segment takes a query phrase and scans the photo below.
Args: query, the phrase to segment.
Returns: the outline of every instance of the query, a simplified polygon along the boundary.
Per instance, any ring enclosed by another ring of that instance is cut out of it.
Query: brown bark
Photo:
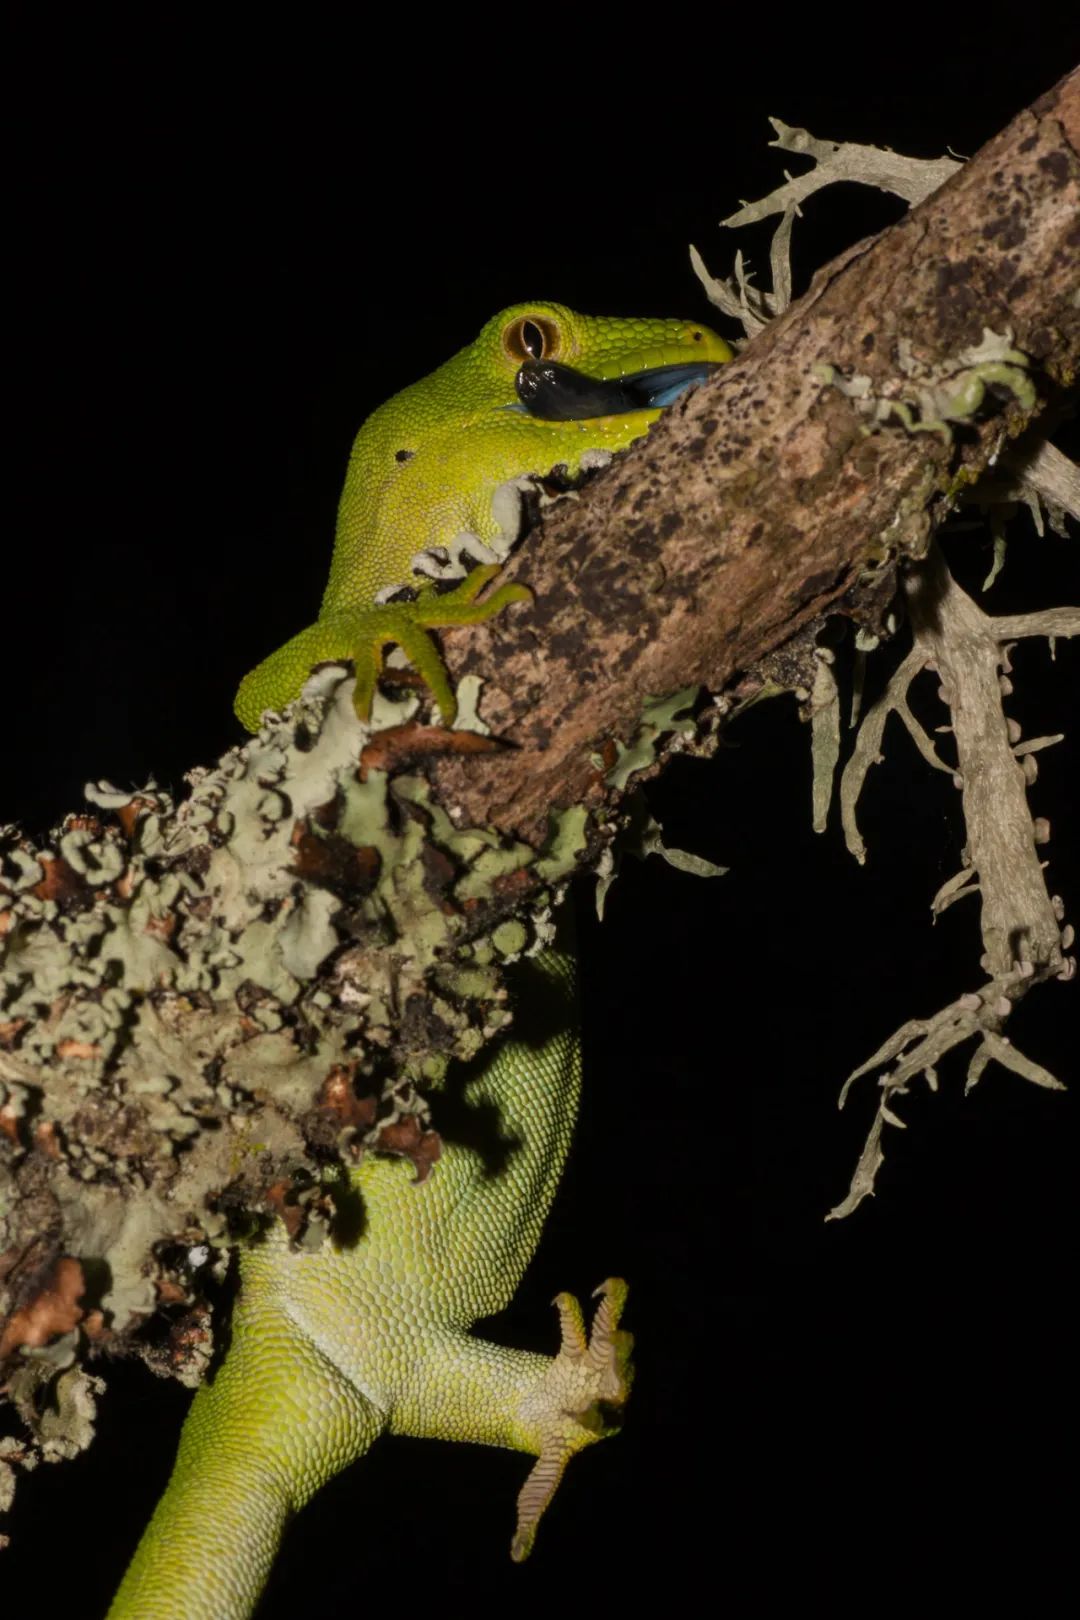
[[[1080,355],[1080,311],[1076,299],[1080,245],[1080,73],[1078,69],[1011,123],[950,181],[896,225],[818,272],[808,292],[716,377],[667,414],[650,435],[529,538],[505,574],[530,583],[537,599],[484,625],[448,632],[443,640],[454,676],[473,668],[486,677],[483,716],[517,751],[491,761],[446,761],[437,771],[443,801],[459,807],[464,823],[495,825],[537,841],[550,808],[603,799],[603,780],[592,759],[610,737],[632,737],[644,699],[699,682],[716,691],[839,601],[883,555],[922,555],[961,473],[969,481],[1039,409],[1074,380]],[[928,376],[945,367],[988,330],[1005,335],[1028,357],[1039,400],[1032,411],[1011,398],[966,423],[962,444],[942,431],[909,432],[895,420],[868,433],[865,416],[820,370],[867,378],[872,398],[909,398],[901,363],[906,350]]]

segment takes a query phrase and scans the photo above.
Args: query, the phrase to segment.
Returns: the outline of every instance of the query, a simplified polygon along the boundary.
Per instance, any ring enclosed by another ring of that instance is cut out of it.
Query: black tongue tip
[[[520,367],[514,381],[519,400],[529,414],[544,420],[580,420],[641,410],[666,408],[689,387],[704,380],[717,368],[717,362],[696,361],[653,368],[608,381],[593,378],[557,362],[529,360]]]

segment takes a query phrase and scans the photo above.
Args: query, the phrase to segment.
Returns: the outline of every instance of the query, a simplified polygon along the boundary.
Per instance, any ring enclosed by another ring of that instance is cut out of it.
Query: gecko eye
[[[516,361],[551,359],[557,355],[560,346],[558,326],[548,318],[538,317],[519,317],[504,330],[503,343],[509,355]]]

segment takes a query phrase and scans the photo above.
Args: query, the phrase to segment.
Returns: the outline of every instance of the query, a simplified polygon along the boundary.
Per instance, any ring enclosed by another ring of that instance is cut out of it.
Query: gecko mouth
[[[516,373],[515,386],[521,408],[536,418],[552,421],[574,421],[650,409],[666,409],[689,387],[704,380],[718,368],[718,362],[697,361],[651,368],[607,381],[591,377],[557,362],[531,360],[525,362]]]

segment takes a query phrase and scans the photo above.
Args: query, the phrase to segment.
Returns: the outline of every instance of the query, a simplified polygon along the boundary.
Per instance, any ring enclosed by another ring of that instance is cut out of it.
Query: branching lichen
[[[1027,810],[1026,789],[1036,780],[1036,753],[1061,738],[1022,739],[1001,708],[1008,691],[1008,645],[1024,637],[1080,633],[1080,610],[1065,608],[1008,618],[989,618],[954,583],[933,543],[934,527],[960,499],[988,507],[995,553],[986,588],[1005,563],[1005,526],[1021,501],[1031,509],[1041,534],[1044,516],[1061,533],[1066,515],[1080,517],[1080,470],[1034,432],[1009,444],[1040,403],[1031,357],[1015,344],[1012,331],[983,328],[980,340],[934,354],[899,326],[888,334],[891,374],[878,378],[818,360],[814,372],[841,392],[864,421],[865,436],[888,431],[934,436],[950,457],[976,420],[1006,405],[1006,418],[986,474],[959,455],[937,492],[942,498],[929,521],[935,473],[894,514],[892,531],[869,539],[868,557],[901,554],[914,644],[879,701],[863,719],[839,792],[847,846],[861,863],[867,854],[856,823],[856,808],[869,767],[879,758],[888,715],[900,718],[926,763],[952,777],[961,790],[968,836],[964,869],[940,889],[931,906],[935,917],[962,897],[980,897],[986,983],[929,1019],[909,1021],[847,1079],[841,1105],[854,1079],[887,1065],[879,1108],[846,1198],[830,1216],[848,1215],[873,1189],[886,1124],[902,1125],[891,1104],[920,1072],[936,1086],[936,1065],[956,1044],[977,1039],[967,1074],[970,1089],[991,1058],[1039,1086],[1060,1083],[1013,1047],[1002,1031],[1012,1007],[1036,982],[1074,974],[1071,927],[1062,927],[1063,905],[1048,895],[1036,849],[1050,834]],[[711,302],[741,323],[750,339],[786,310],[791,296],[790,242],[793,220],[809,195],[838,181],[857,181],[919,203],[961,170],[953,159],[924,162],[853,144],[824,141],[774,120],[777,148],[811,158],[814,166],[723,220],[724,227],[738,228],[780,215],[770,250],[772,289],[757,290],[740,251],[731,277],[712,277],[694,248],[691,260]],[[829,648],[818,646],[816,670],[790,680],[812,729],[815,830],[824,831],[839,749],[839,693]],[[945,761],[908,706],[909,685],[926,668],[937,669],[952,722],[957,758]],[[853,710],[859,708],[862,671],[858,668]]]
[[[1076,960],[1066,954],[1074,941],[1060,902],[1048,894],[1039,852],[1050,830],[1032,816],[1025,795],[1037,776],[1035,753],[1061,738],[1021,739],[1018,726],[1004,714],[1003,700],[1010,692],[1008,647],[1021,638],[1080,635],[1080,608],[992,618],[958,587],[937,550],[905,580],[914,645],[867,716],[839,787],[847,847],[861,863],[867,856],[856,822],[856,809],[869,769],[880,756],[887,716],[898,714],[927,762],[951,774],[961,791],[967,838],[962,871],[940,888],[931,906],[936,915],[969,893],[980,896],[985,983],[928,1019],[908,1021],[847,1079],[841,1094],[841,1107],[855,1078],[892,1065],[879,1081],[881,1100],[847,1197],[829,1213],[831,1218],[849,1214],[871,1192],[883,1158],[882,1138],[885,1124],[902,1125],[891,1104],[920,1072],[936,1088],[936,1066],[947,1053],[967,1039],[978,1040],[967,1071],[969,1091],[991,1059],[1035,1084],[1057,1088],[1061,1083],[1013,1046],[1002,1031],[1015,1003],[1039,982],[1073,976]],[[912,681],[924,670],[937,671],[940,695],[947,709],[956,752],[955,764],[945,763],[909,708],[907,694]]]
[[[778,119],[769,118],[777,137],[770,146],[814,160],[814,167],[794,178],[785,172],[785,182],[758,201],[746,203],[720,223],[726,228],[739,229],[779,213],[782,217],[770,245],[771,289],[759,290],[753,284],[749,266],[741,250],[736,252],[732,277],[714,278],[708,271],[696,247],[690,247],[691,264],[711,303],[726,315],[741,322],[749,339],[789,306],[792,295],[790,248],[793,224],[803,202],[820,189],[843,181],[869,185],[900,197],[911,206],[927,198],[962,166],[956,159],[944,157],[934,160],[914,159],[880,148],[817,139],[805,130],[788,126]]]

